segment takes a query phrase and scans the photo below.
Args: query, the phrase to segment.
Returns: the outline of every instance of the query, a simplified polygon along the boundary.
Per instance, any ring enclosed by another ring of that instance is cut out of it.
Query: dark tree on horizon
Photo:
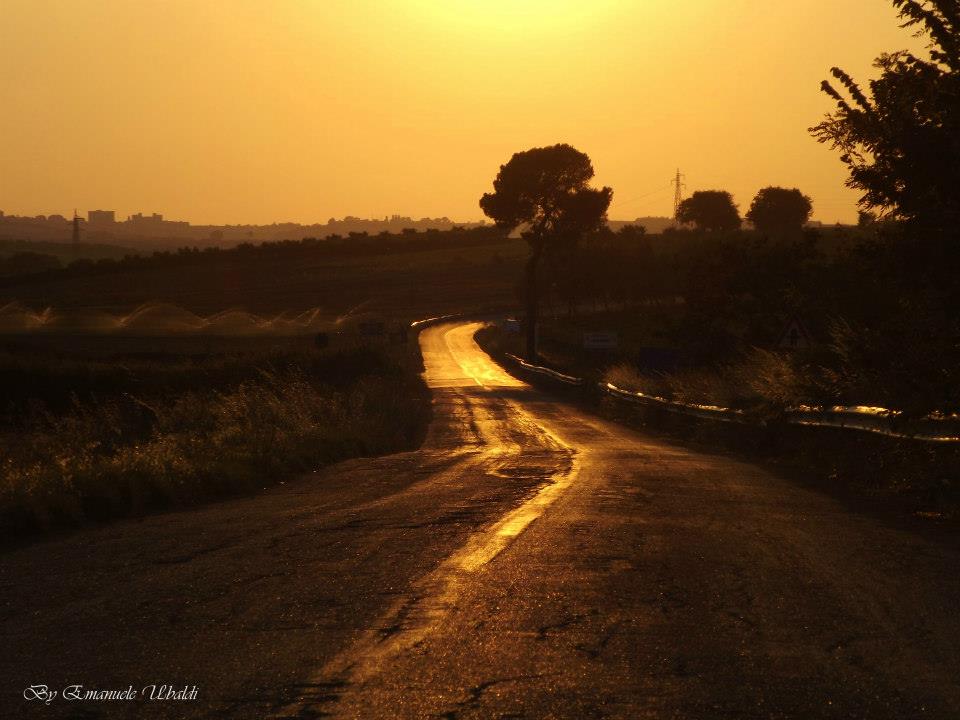
[[[875,210],[929,232],[955,234],[960,220],[960,29],[960,0],[891,0],[906,27],[917,28],[917,35],[928,38],[929,59],[922,59],[905,50],[881,55],[874,64],[881,72],[880,77],[869,82],[869,93],[865,93],[844,70],[834,66],[830,74],[843,86],[838,90],[829,80],[822,81],[821,89],[836,101],[837,109],[809,131],[820,141],[838,149],[849,170],[848,186],[862,191],[860,202],[862,210]]]
[[[752,202],[751,206],[745,217],[758,231],[769,234],[782,234],[799,232],[812,215],[812,200],[798,189],[788,189],[780,187],[767,187],[759,191]]]
[[[715,190],[695,191],[692,196],[682,201],[678,209],[677,220],[684,224],[693,224],[699,229],[714,232],[721,232],[739,229],[741,225],[741,219],[730,192]]]
[[[533,362],[537,359],[536,334],[539,300],[537,277],[541,261],[547,253],[553,253],[573,246],[586,234],[600,229],[604,223],[613,192],[608,186],[598,189],[587,186],[595,174],[589,156],[565,143],[547,147],[540,147],[517,153],[501,167],[494,181],[494,192],[484,194],[480,200],[480,208],[500,228],[509,232],[525,225],[522,236],[528,243],[531,251],[526,267],[526,311],[527,359]]]

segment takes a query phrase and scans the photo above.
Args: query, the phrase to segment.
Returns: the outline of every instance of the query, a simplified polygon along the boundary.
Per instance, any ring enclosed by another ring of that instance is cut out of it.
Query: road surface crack
[[[456,709],[445,712],[439,716],[447,720],[457,720],[461,710],[479,705],[485,693],[492,688],[504,684],[536,680],[552,676],[559,673],[540,673],[542,674],[522,675],[493,679],[479,683],[468,690],[468,697],[455,705]]]
[[[562,630],[581,622],[588,617],[584,614],[578,614],[555,623],[548,624],[541,626],[537,629],[537,640],[542,641],[546,640],[550,632],[556,630]]]

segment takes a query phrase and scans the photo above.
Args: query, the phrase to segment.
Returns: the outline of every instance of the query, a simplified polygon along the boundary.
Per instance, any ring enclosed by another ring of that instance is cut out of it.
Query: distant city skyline
[[[364,218],[349,216],[310,223],[285,222],[262,224],[195,224],[182,220],[169,220],[161,213],[134,213],[121,220],[115,210],[96,209],[85,211],[86,218],[77,209],[78,217],[82,222],[79,239],[91,243],[160,248],[185,246],[231,246],[239,243],[297,239],[338,235],[391,233],[396,234],[408,231],[450,230],[454,227],[473,227],[484,223],[456,222],[447,217],[417,218],[395,214],[381,218]],[[72,211],[69,216],[58,213],[22,216],[0,210],[0,241],[76,242]]]
[[[170,218],[161,212],[122,212],[115,210],[93,209],[86,210],[75,208],[69,212],[33,213],[13,212],[6,208],[0,208],[0,218],[12,218],[54,220],[71,220],[75,211],[87,224],[109,224],[131,222],[153,222],[184,223],[197,227],[204,227],[292,225],[312,226],[352,220],[383,222],[408,220],[412,222],[439,221],[455,224],[477,224],[490,223],[489,219],[481,216],[470,220],[459,220],[444,216],[435,217],[406,215],[399,213],[393,213],[381,216],[366,216],[344,215],[304,222],[289,220],[278,220],[262,223],[212,223]]]

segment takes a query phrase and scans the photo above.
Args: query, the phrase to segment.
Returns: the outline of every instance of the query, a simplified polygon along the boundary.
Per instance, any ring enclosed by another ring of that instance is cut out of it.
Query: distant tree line
[[[56,256],[48,254],[29,251],[21,251],[0,259],[0,277],[4,277],[42,273],[60,269],[62,264]]]
[[[505,241],[502,233],[492,226],[476,227],[468,228],[458,227],[444,231],[431,229],[421,233],[412,229],[394,233],[383,232],[373,236],[363,232],[351,232],[346,237],[336,234],[322,238],[244,243],[228,249],[212,246],[203,248],[183,247],[175,251],[158,251],[148,255],[128,255],[120,259],[104,258],[96,260],[81,258],[63,267],[57,257],[36,253],[19,253],[0,261],[0,286],[65,277],[131,272],[151,269],[223,263],[250,263],[269,258],[281,257],[295,262],[298,257],[342,258],[374,255],[410,253],[455,246],[469,247]]]

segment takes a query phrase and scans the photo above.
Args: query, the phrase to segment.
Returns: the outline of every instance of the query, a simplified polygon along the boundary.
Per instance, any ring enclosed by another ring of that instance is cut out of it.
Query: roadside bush
[[[350,364],[349,359],[328,357],[322,364],[340,369],[333,377],[312,374],[315,359],[282,369],[258,368],[254,377],[222,390],[190,390],[168,399],[139,400],[127,395],[95,403],[75,401],[70,411],[57,413],[35,404],[22,426],[0,433],[3,484],[0,488],[0,513],[4,533],[8,535],[186,505],[219,496],[247,492],[345,458],[386,453],[416,447],[429,417],[429,404],[423,383],[400,363],[371,351],[365,362]]]
[[[734,363],[712,367],[686,367],[667,373],[644,373],[628,363],[617,364],[606,372],[604,379],[622,389],[642,392],[685,403],[705,404],[744,409],[765,413],[779,411],[787,407],[802,404],[823,402],[824,387],[815,367],[803,365],[791,356],[753,347]]]

